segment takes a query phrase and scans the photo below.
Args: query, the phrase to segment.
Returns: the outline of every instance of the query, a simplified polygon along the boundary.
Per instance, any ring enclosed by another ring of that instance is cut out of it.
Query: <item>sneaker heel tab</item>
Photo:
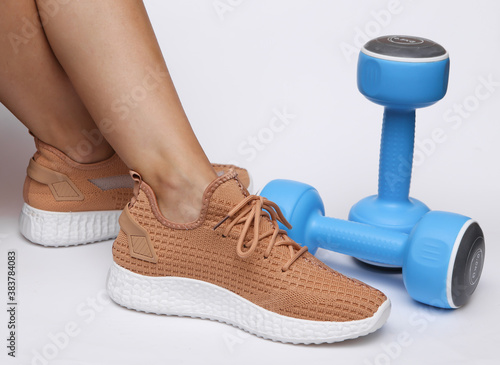
[[[130,169],[129,173],[133,180],[139,183],[143,182],[142,181],[142,178],[140,174],[135,171],[131,170]]]
[[[134,181],[133,196],[131,200],[128,205],[128,207],[132,207],[135,203],[138,197],[140,188],[143,180],[142,179],[141,175],[135,171],[131,170],[130,169],[129,173],[131,177]]]

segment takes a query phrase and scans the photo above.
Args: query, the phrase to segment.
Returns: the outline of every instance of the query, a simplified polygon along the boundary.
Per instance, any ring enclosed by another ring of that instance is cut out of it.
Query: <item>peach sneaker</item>
[[[43,142],[35,137],[36,152],[29,162],[23,192],[24,203],[20,216],[20,231],[31,242],[47,246],[69,246],[116,238],[119,230],[118,218],[123,209],[133,196],[133,181],[130,176],[128,168],[116,154],[101,162],[86,164],[77,163],[56,148]],[[213,164],[219,175],[232,168],[238,171],[241,181],[247,186],[251,183],[247,170],[230,165]]]
[[[382,326],[390,314],[390,301],[383,293],[359,281],[346,277],[330,268],[288,237],[278,226],[278,221],[288,225],[277,205],[260,196],[250,195],[239,179],[235,171],[231,170],[213,181],[204,192],[202,209],[197,220],[186,224],[180,224],[167,220],[161,213],[153,190],[138,174],[132,173],[135,183],[135,196],[125,208],[119,219],[120,231],[112,249],[114,261],[108,274],[107,289],[109,296],[117,303],[127,308],[160,314],[206,318],[231,324],[263,338],[290,343],[330,343],[369,334]]]

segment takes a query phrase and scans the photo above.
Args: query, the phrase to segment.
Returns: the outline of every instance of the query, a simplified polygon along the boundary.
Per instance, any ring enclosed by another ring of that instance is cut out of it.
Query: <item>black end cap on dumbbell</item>
[[[447,58],[447,51],[439,44],[431,40],[419,37],[409,36],[390,35],[379,37],[370,41],[364,45],[363,49],[375,55],[379,55],[380,58],[389,57],[412,59],[416,61],[419,59],[429,59],[436,58],[436,60]]]
[[[479,225],[474,222],[467,229],[462,237],[456,256],[453,271],[451,285],[451,291],[453,303],[456,307],[460,307],[465,304],[474,292],[480,279],[484,263],[485,253],[485,243],[483,233]]]

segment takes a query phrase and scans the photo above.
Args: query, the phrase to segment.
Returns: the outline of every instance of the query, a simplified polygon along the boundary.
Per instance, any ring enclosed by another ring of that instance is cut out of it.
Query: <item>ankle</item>
[[[59,150],[72,160],[82,164],[87,164],[99,162],[110,158],[115,152],[106,140],[100,134],[100,138],[95,137],[91,138],[79,134],[74,136],[69,133],[48,133],[40,135],[38,134],[33,134],[38,140]],[[64,138],[59,137],[64,135]]]
[[[112,156],[114,153],[113,149],[99,132],[97,136],[85,135],[78,135],[71,138],[67,138],[63,141],[57,141],[55,146],[61,149],[68,157],[77,162],[84,164],[100,162]]]
[[[37,138],[47,144],[54,147],[62,152],[71,159],[76,162],[84,164],[99,162],[111,157],[115,152],[99,130],[94,126],[76,126],[73,121],[52,120],[43,124],[43,128],[30,128],[30,133]]]
[[[155,192],[160,210],[165,218],[172,222],[179,223],[187,223],[195,221],[199,217],[202,206],[203,195],[207,186],[212,182],[216,175],[213,170],[209,170],[204,174],[197,172],[193,174],[193,169],[190,169],[190,175],[186,174],[181,171],[166,173],[150,182],[151,186]]]
[[[99,162],[107,159],[111,157],[114,153],[114,151],[110,145],[109,145],[98,148],[91,148],[87,150],[83,150],[84,151],[82,154],[82,150],[77,150],[79,149],[68,146],[62,149],[62,152],[66,154],[69,158],[76,162],[83,164],[87,164]]]

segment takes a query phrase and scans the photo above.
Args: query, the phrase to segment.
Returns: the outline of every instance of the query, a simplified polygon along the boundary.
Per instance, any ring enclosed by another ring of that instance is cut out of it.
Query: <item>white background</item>
[[[479,101],[474,95],[482,77],[500,81],[500,3],[494,0],[470,1],[428,1],[226,0],[150,1],[146,4],[170,71],[192,124],[209,158],[215,162],[235,162],[249,169],[257,189],[273,178],[293,178],[316,186],[324,198],[328,216],[346,217],[351,204],[376,191],[382,109],[366,100],[356,89],[356,51],[367,39],[386,34],[408,34],[431,38],[449,50],[452,63],[448,95],[436,105],[418,112],[417,131],[418,150],[411,193],[434,209],[458,212],[476,218],[483,228],[488,246],[482,280],[470,303],[456,311],[437,310],[414,302],[405,291],[400,274],[367,269],[348,257],[321,250],[317,255],[334,268],[383,290],[392,299],[393,311],[384,329],[364,338],[326,346],[292,346],[260,339],[223,324],[209,321],[149,315],[124,309],[105,301],[104,283],[111,256],[111,241],[74,248],[47,249],[26,242],[18,233],[17,218],[22,202],[22,187],[27,163],[35,148],[25,128],[5,109],[0,109],[0,195],[0,303],[6,303],[7,250],[18,250],[18,358],[13,362],[6,356],[6,304],[0,304],[0,363],[45,364],[32,358],[53,346],[53,337],[72,324],[78,334],[62,345],[49,364],[256,364],[493,364],[498,353],[500,316],[499,259],[500,154],[498,108],[500,100],[500,84],[494,85],[488,96]],[[276,109],[294,115],[282,131],[268,133]],[[447,140],[432,147],[425,143],[439,127]],[[261,151],[249,152],[251,137],[257,138]],[[466,112],[459,118],[453,108],[465,104]],[[226,12],[218,14],[213,6],[227,3]]]

